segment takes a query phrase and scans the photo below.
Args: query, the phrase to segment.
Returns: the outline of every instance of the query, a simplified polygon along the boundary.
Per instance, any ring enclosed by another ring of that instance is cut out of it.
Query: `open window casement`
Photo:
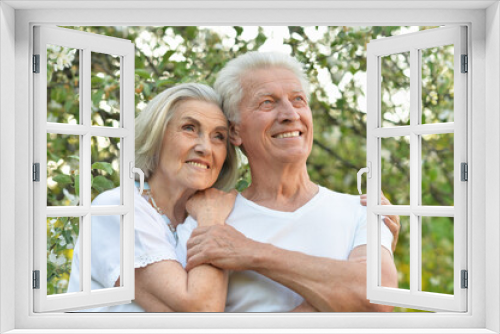
[[[134,299],[134,199],[133,195],[134,187],[134,45],[129,41],[55,27],[39,26],[34,28],[33,80],[34,86],[34,205],[34,250],[33,287],[35,312],[76,310],[114,304],[127,303]],[[91,250],[92,239],[99,230],[93,220],[94,216],[110,216],[100,221],[111,221],[116,224],[107,237],[116,244],[116,251],[120,258],[120,267],[116,273],[119,278],[119,286],[100,289],[94,289],[91,282],[91,261],[97,261]],[[92,205],[93,198],[104,191],[119,186],[120,206]],[[54,264],[73,258],[73,266],[62,273]],[[79,277],[73,277],[73,290],[68,288],[69,276],[67,271],[79,272]],[[48,280],[57,280],[56,289],[48,288]],[[76,263],[76,253],[80,254]]]
[[[374,303],[433,311],[452,311],[463,312],[467,310],[466,270],[467,166],[467,135],[466,126],[467,92],[467,66],[466,27],[453,26],[434,29],[371,41],[368,45],[367,152],[368,182],[367,186],[368,202],[367,298]],[[383,215],[400,215],[403,229],[409,229],[409,278],[409,284],[397,288],[385,287],[381,279],[381,230]],[[381,205],[381,190],[398,194],[402,199],[391,199],[393,206]],[[408,182],[396,185],[387,181],[397,173],[403,173]],[[433,165],[439,160],[440,170],[446,170],[447,181],[441,182]],[[430,193],[449,191],[448,198],[439,198],[440,202],[430,200]],[[388,158],[397,151],[399,157],[406,151],[407,160],[394,162]],[[428,233],[433,233],[433,239],[450,238],[447,242],[430,245]],[[436,247],[431,258],[422,254],[423,247]],[[443,286],[445,278],[447,288],[439,289],[426,282]],[[443,255],[443,245],[449,245],[449,254]],[[441,269],[430,272],[426,272],[428,267]],[[437,159],[447,154],[450,159]],[[394,77],[403,82],[393,83]],[[393,74],[400,70],[399,77]],[[438,259],[445,255],[444,261]]]

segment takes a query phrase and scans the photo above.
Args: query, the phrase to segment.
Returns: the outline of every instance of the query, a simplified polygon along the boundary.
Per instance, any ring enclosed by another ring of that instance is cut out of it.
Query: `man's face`
[[[239,124],[235,126],[236,134],[233,141],[234,145],[243,145],[245,152],[252,164],[252,159],[266,160],[270,166],[276,163],[305,163],[310,153],[313,140],[313,134],[312,115],[306,99],[307,97],[298,79],[292,71],[282,68],[249,70],[242,78],[243,97],[240,104],[240,112],[241,120]]]

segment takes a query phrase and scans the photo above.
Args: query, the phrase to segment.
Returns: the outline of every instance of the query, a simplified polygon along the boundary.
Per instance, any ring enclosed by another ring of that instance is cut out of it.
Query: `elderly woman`
[[[232,189],[237,176],[237,165],[235,149],[228,141],[228,123],[221,109],[221,99],[209,86],[191,83],[178,85],[159,94],[136,119],[136,166],[143,170],[146,179],[144,195],[135,190],[135,299],[133,303],[89,310],[105,312],[138,312],[142,311],[161,312],[179,311],[184,312],[223,311],[227,292],[227,273],[210,265],[201,265],[188,272],[184,269],[186,258],[177,249],[177,226],[185,221],[189,214],[202,226],[210,226],[224,223],[233,206],[236,194],[219,191]],[[118,216],[94,216],[92,222],[92,290],[119,286],[120,276],[120,246],[119,242],[120,220]],[[116,205],[120,200],[120,189],[116,188],[100,195],[94,200],[93,205]],[[79,265],[78,244],[75,250],[68,292],[78,291]]]

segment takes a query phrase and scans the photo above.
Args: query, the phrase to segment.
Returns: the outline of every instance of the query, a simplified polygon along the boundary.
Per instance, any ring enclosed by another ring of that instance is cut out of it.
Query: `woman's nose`
[[[205,156],[209,154],[211,150],[211,146],[210,139],[205,136],[201,135],[198,138],[194,148],[196,153]]]

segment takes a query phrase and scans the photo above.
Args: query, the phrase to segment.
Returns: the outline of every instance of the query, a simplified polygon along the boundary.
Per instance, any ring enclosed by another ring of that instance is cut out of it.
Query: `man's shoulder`
[[[360,196],[358,195],[348,194],[335,191],[322,186],[319,186],[319,195],[323,198],[329,200],[334,200],[340,202],[352,204],[360,204]]]

